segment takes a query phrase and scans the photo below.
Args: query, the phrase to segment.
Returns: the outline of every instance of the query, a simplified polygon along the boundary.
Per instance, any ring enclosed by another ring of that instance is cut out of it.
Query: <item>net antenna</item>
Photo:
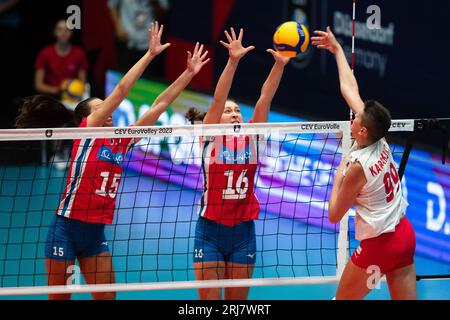
[[[355,44],[356,24],[356,0],[353,0],[353,2],[352,7],[353,5],[352,12],[352,39],[351,66],[352,71],[354,74],[355,66]],[[350,112],[349,116],[350,122],[352,122],[354,118],[354,115],[351,109]]]
[[[338,263],[337,277],[340,278],[344,270],[345,265],[348,259],[348,249],[349,238],[348,233],[349,229],[349,214],[346,214],[342,219],[340,223],[339,244],[340,246],[338,252],[338,261],[341,263]],[[352,35],[351,58],[351,68],[353,75],[355,68],[355,45],[356,23],[356,0],[352,0]],[[351,147],[351,141],[343,140],[343,149],[348,151],[345,154],[346,156]],[[350,108],[349,115],[349,124],[353,123],[354,114]],[[344,145],[346,142],[349,145]],[[340,265],[343,268],[339,268]]]

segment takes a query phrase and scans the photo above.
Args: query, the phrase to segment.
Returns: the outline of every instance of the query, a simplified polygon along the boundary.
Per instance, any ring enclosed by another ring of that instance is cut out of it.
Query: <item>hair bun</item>
[[[206,114],[206,112],[200,112],[197,108],[193,107],[186,112],[185,117],[193,124],[197,122],[202,122]]]

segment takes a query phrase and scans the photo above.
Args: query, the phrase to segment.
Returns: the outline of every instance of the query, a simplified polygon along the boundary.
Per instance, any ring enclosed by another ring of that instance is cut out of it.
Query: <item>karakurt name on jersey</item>
[[[389,151],[386,146],[385,146],[383,151],[380,156],[380,158],[375,164],[370,167],[370,173],[371,173],[373,177],[377,176],[383,169],[386,164],[389,160]]]

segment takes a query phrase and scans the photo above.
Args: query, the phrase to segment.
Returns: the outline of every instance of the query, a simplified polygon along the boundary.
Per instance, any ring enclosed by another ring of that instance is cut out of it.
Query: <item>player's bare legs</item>
[[[226,262],[226,279],[245,279],[252,278],[254,266],[255,265],[232,263],[234,262]],[[249,291],[249,287],[231,287],[229,288],[225,288],[225,300],[246,300],[248,296]]]
[[[93,257],[83,258],[79,259],[80,267],[82,273],[85,279],[87,284],[110,284],[115,283],[115,278],[114,271],[112,263],[112,259],[109,252],[104,252]],[[116,292],[98,292],[92,294],[94,300],[115,300],[116,296]]]
[[[60,261],[53,259],[46,258],[47,283],[48,286],[65,285],[67,284],[67,281],[71,275],[68,271],[68,267],[74,265],[74,260],[66,261]],[[72,294],[68,293],[69,294],[49,294],[48,297],[49,300],[70,300]]]
[[[361,268],[357,266],[350,260],[346,266],[342,275],[337,291],[336,296],[336,300],[360,300],[364,298],[371,290],[371,286],[377,285],[369,278],[374,277],[373,273],[368,273],[366,269]],[[378,278],[379,280],[384,275],[380,274]]]
[[[392,301],[393,300],[418,300],[416,282],[416,275],[414,263],[409,266],[395,270],[386,275],[386,277]]]
[[[225,278],[225,262],[221,261],[211,261],[209,262],[198,262],[194,263],[194,268],[196,280],[217,280]],[[199,288],[198,291],[200,300],[222,300],[222,288],[204,288],[206,289]]]

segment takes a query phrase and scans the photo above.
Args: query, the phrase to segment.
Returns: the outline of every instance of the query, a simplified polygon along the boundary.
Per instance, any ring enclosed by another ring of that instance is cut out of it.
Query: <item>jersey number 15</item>
[[[107,184],[109,180],[110,174],[110,172],[101,172],[100,176],[104,179],[103,180],[100,189],[97,189],[95,193],[98,195],[105,197],[108,196],[113,199],[117,196],[116,195],[118,188],[121,176],[121,174],[119,173],[114,173],[114,174],[111,185],[109,186],[108,187],[108,193],[106,190]]]

